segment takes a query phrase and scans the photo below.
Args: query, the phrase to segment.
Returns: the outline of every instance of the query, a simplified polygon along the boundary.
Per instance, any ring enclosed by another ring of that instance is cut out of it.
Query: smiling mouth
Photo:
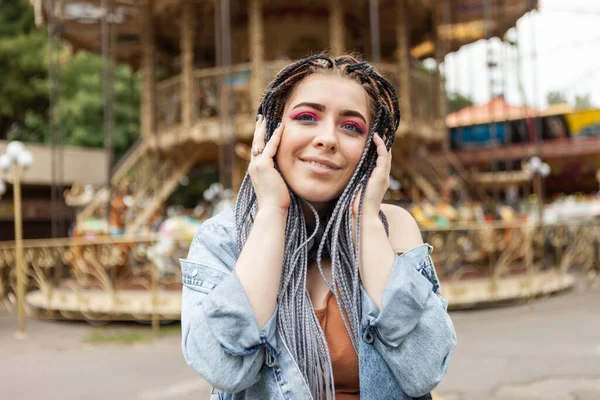
[[[331,170],[335,170],[335,168],[330,167],[326,165],[313,161],[308,161],[302,160],[303,162],[313,166],[325,168]]]
[[[339,169],[316,161],[300,159],[313,173],[322,174],[328,174],[335,171]]]
[[[313,167],[321,169],[321,168],[326,170],[333,171],[341,169],[338,165],[328,160],[324,160],[314,157],[309,157],[305,158],[300,158],[300,160],[304,163]]]

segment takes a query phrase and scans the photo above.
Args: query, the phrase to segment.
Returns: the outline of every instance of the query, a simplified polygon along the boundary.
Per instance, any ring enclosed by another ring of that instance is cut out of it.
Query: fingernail
[[[276,127],[276,129],[280,127],[281,126],[281,122],[279,122]]]
[[[258,121],[260,119],[261,115],[262,114],[257,114],[256,117],[256,121]]]

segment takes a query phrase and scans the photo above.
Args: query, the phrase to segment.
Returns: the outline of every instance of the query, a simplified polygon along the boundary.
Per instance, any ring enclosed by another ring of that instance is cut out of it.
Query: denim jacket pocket
[[[210,293],[228,274],[216,268],[199,263],[184,259],[180,259],[182,274],[182,283],[189,288],[195,291],[206,295]]]

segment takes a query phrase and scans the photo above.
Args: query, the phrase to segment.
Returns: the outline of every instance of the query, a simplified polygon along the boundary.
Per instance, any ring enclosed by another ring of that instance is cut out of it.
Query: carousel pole
[[[195,118],[194,79],[194,45],[195,13],[196,8],[195,3],[190,0],[183,0],[181,16],[180,44],[182,56],[181,59],[182,81],[181,89],[182,109],[182,119],[185,130],[184,135],[190,135],[189,131]]]
[[[106,185],[109,191],[111,186],[112,166],[114,154],[113,153],[113,137],[114,123],[113,104],[114,100],[113,91],[113,68],[111,34],[110,13],[110,0],[102,0],[102,8],[103,12],[102,25],[102,45],[103,67],[103,89],[104,111],[103,121],[104,125],[105,147],[107,151],[106,180]],[[106,220],[110,220],[110,205],[111,197],[109,193],[106,206]]]
[[[489,27],[492,21],[492,12],[489,0],[483,0],[484,18],[486,22],[486,50],[488,74],[488,90],[490,97],[490,102],[488,105],[488,114],[491,144],[491,169],[493,173],[498,173],[497,146],[497,137],[496,114],[493,107],[495,96],[494,86],[495,82],[494,77],[494,72],[497,67],[497,62],[494,58],[494,53],[491,41],[491,33]],[[499,196],[498,185],[494,182],[492,185],[493,200],[492,204],[493,212],[493,219],[496,219]]]
[[[447,105],[444,75],[442,73],[442,69],[441,65],[444,61],[445,52],[446,52],[444,39],[440,34],[440,27],[443,23],[447,23],[446,18],[446,11],[448,0],[439,0],[435,2],[434,15],[434,23],[435,51],[434,56],[436,61],[435,82],[436,86],[434,92],[436,93],[437,113],[433,116],[434,120],[435,126],[442,129],[445,125],[445,117],[447,113]],[[447,141],[445,141],[443,148],[445,155],[449,150],[449,146],[447,146]]]
[[[53,13],[48,13],[48,67],[49,89],[49,106],[48,110],[49,114],[49,129],[51,156],[51,163],[50,167],[51,171],[51,226],[52,238],[58,237],[58,213],[57,206],[59,194],[57,172],[57,162],[58,141],[55,122],[56,120],[56,101],[58,97],[56,62],[58,50],[55,35],[57,30],[57,26]],[[53,10],[54,6],[54,0],[49,0],[49,5]]]
[[[540,104],[539,101],[539,90],[538,57],[536,31],[536,23],[537,15],[533,14],[533,11],[530,11],[529,15],[531,19],[531,40],[532,48],[531,59],[533,68],[532,85],[532,99],[534,118],[535,146],[535,152],[537,157],[541,159],[543,155],[542,152],[542,144],[543,138],[541,117],[537,111]],[[540,217],[543,225],[543,211],[545,192],[545,184],[544,180],[540,180],[538,204],[543,209],[540,213]]]
[[[414,131],[412,126],[413,116],[411,82],[410,49],[410,43],[409,7],[407,0],[396,0],[396,25],[395,29],[396,37],[396,69],[399,94],[399,103],[401,119],[399,129],[399,134],[407,136],[407,145],[403,150],[403,156],[407,158],[407,163],[411,168],[414,164],[416,135],[410,135]],[[418,189],[417,191],[414,182],[409,191],[409,195],[413,202],[417,204]]]
[[[380,29],[379,6],[379,0],[369,0],[369,10],[370,32],[372,63],[378,68],[381,61]]]
[[[231,45],[230,8],[230,0],[215,1],[215,31],[216,45],[217,65],[222,72],[219,84],[219,115],[220,129],[219,152],[219,161],[220,181],[225,190],[232,189],[234,155],[234,144],[235,138],[234,131],[235,127],[233,120],[231,101],[231,86],[232,75],[231,66],[232,62]]]
[[[396,0],[396,10],[397,14],[396,27],[396,45],[397,67],[399,75],[399,80],[400,86],[399,90],[400,94],[400,103],[401,119],[404,125],[409,129],[412,121],[412,108],[410,84],[411,82],[410,56],[409,49],[409,35],[410,29],[408,15],[408,9],[407,0]]]
[[[142,85],[141,112],[141,131],[142,135],[149,140],[154,136],[155,130],[155,94],[154,89],[155,67],[154,28],[152,21],[152,3],[150,1],[143,9],[143,18],[142,43]],[[154,141],[153,147],[157,144]]]
[[[263,89],[265,84],[264,79],[264,43],[263,20],[263,0],[250,0],[248,8],[249,20],[249,40],[251,71],[251,92],[252,110],[258,107]]]
[[[329,4],[330,10],[329,10],[330,42],[330,48],[333,56],[340,56],[344,51],[344,31],[343,8],[341,0],[330,0]]]
[[[264,68],[265,64],[264,55],[265,50],[264,43],[263,16],[263,0],[249,0],[248,5],[249,27],[248,25],[249,53],[251,69],[250,84],[250,100],[251,98],[250,112],[255,112],[259,105],[265,85],[265,77]],[[237,195],[238,192],[245,175],[247,166],[246,161],[236,153],[233,158],[235,163],[234,166],[232,182],[234,195]]]

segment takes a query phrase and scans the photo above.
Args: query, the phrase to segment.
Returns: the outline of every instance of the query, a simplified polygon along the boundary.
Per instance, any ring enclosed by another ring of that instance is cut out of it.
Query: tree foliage
[[[575,107],[574,105],[575,110],[586,110],[595,108],[591,100],[590,94],[589,93],[585,95],[576,95],[575,98]]]
[[[103,63],[102,58],[95,54],[81,52],[71,57],[61,68],[60,75],[60,94],[57,107],[57,116],[63,136],[63,143],[70,145],[96,147],[103,147],[105,143],[104,124],[104,115],[103,78],[102,71]],[[139,130],[139,78],[124,66],[115,67],[114,92],[114,110],[115,120],[113,138],[113,143],[117,156],[125,152],[137,137]]]
[[[33,9],[28,0],[0,0],[0,97],[0,138],[15,139],[30,142],[51,143],[49,118],[50,108],[49,50],[47,30],[35,27]],[[103,64],[101,55],[84,52],[72,54],[67,43],[59,45],[59,64],[57,77],[54,83],[59,85],[54,105],[55,118],[54,128],[62,144],[78,146],[103,147],[105,143],[103,114],[104,106],[102,71]],[[114,93],[114,109],[115,119],[113,141],[117,159],[133,142],[139,134],[139,77],[126,66],[115,67]]]
[[[44,52],[46,41],[45,32],[35,29],[33,10],[27,0],[0,0],[0,77],[0,137],[6,137],[11,133],[20,130],[27,130],[27,119],[32,120],[31,115],[42,115],[47,112],[48,104],[47,81],[47,68],[44,61]],[[41,135],[35,136],[36,141],[40,141]]]
[[[564,93],[559,91],[552,91],[547,93],[546,98],[549,105],[556,104],[560,104],[567,103],[567,99]]]

